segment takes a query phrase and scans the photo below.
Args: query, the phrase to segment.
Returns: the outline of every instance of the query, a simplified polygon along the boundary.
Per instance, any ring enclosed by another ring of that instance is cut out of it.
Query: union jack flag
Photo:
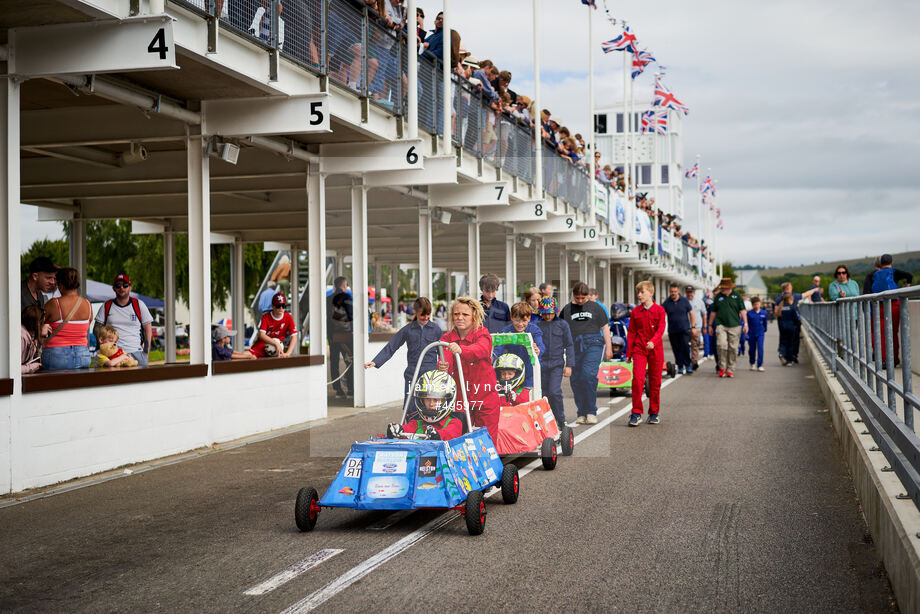
[[[597,7],[595,1],[596,0],[581,0],[582,4],[585,5],[589,6],[595,9],[596,11]]]
[[[648,132],[663,134],[667,134],[668,122],[668,110],[657,110],[651,109],[642,113],[641,122],[641,133],[644,134]]]
[[[717,222],[716,227],[718,229],[723,229],[724,227],[724,225],[721,219],[720,218]]]
[[[707,175],[702,184],[701,189],[702,193],[711,193],[712,196],[715,196],[716,193],[715,188],[713,181],[711,177]]]
[[[602,48],[605,54],[615,51],[627,51],[635,54],[637,46],[637,37],[631,33],[629,26],[625,26],[622,34],[615,38],[602,43]]]
[[[661,83],[660,78],[656,78],[655,84],[653,106],[663,106],[677,111],[681,111],[686,115],[689,110],[687,106],[680,102],[668,88]]]
[[[690,169],[685,172],[685,178],[689,179],[694,178],[698,176],[699,168],[699,162],[697,161]]]
[[[657,61],[648,50],[638,50],[633,54],[632,67],[632,71],[631,75],[633,79],[640,75],[650,63]]]

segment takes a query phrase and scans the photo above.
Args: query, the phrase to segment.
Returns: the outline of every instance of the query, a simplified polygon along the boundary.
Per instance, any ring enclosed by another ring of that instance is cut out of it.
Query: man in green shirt
[[[717,343],[718,373],[719,377],[732,377],[741,333],[748,330],[746,310],[742,297],[734,290],[734,282],[728,278],[722,278],[720,285],[720,292],[714,298],[709,318],[709,329],[715,326]]]

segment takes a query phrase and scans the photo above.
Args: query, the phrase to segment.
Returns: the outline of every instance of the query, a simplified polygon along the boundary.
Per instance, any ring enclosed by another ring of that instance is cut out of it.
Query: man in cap
[[[44,293],[51,293],[55,290],[56,284],[55,274],[58,268],[48,257],[37,257],[29,264],[29,275],[21,285],[21,311],[31,304],[43,309],[45,301]]]
[[[734,282],[729,278],[722,278],[719,288],[720,292],[715,296],[708,322],[709,328],[716,327],[716,334],[719,369],[718,373],[719,377],[734,377],[733,371],[737,356],[737,351],[741,332],[748,332],[747,317],[744,303],[740,295],[734,291]]]
[[[229,329],[223,325],[217,325],[212,332],[212,359],[214,362],[230,360],[245,359],[256,359],[255,355],[247,351],[242,352],[233,350],[230,345],[231,337],[236,335],[238,331]]]
[[[95,318],[94,333],[99,337],[98,329],[105,325],[115,328],[119,335],[117,346],[137,360],[139,366],[147,366],[152,334],[152,317],[146,305],[131,294],[132,284],[127,274],[121,273],[114,278],[113,287],[115,298],[107,300],[98,310]]]

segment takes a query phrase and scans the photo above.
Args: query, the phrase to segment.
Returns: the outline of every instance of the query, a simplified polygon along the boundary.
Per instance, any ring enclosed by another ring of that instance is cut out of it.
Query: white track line
[[[311,611],[325,602],[378,567],[401,553],[431,534],[460,516],[459,512],[452,510],[438,516],[422,527],[351,569],[331,582],[284,610],[281,614],[300,614]]]
[[[440,515],[422,527],[366,560],[316,591],[284,610],[281,614],[302,614],[312,611],[380,566],[459,517],[459,512],[451,510]],[[575,437],[576,444],[594,434],[631,410],[631,406],[620,410]],[[523,477],[538,467],[542,465],[542,459],[537,459],[519,469],[519,477]],[[681,376],[663,382],[662,388],[668,386]],[[608,409],[603,407],[599,413]]]
[[[245,595],[251,595],[256,596],[263,595],[275,589],[325,561],[344,551],[341,549],[324,549],[308,557],[244,592]]]

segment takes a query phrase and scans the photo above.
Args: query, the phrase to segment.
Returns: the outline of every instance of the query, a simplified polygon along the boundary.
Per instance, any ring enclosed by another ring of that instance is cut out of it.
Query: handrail
[[[449,343],[439,340],[428,344],[421,352],[418,359],[409,390],[404,402],[404,409],[400,423],[404,425],[408,414],[409,401],[414,395],[415,385],[418,379],[420,369],[424,358],[428,351],[437,346],[443,359],[443,348],[449,347]],[[465,383],[461,358],[459,354],[454,354],[455,361],[457,366],[460,383],[461,392],[463,399],[468,431],[469,432],[473,431],[471,420],[472,409],[469,405]]]
[[[847,393],[882,452],[906,489],[908,495],[920,510],[920,439],[916,432],[914,411],[920,410],[920,399],[913,392],[910,333],[910,299],[920,299],[920,287],[913,286],[860,296],[840,298],[833,302],[799,303],[801,316],[816,346]],[[895,350],[900,336],[900,354]],[[900,383],[896,370],[900,365]]]

